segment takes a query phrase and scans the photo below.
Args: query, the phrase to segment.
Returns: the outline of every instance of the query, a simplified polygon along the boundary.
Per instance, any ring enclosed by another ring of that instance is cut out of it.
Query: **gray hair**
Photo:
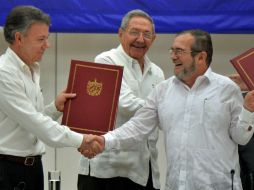
[[[123,18],[121,24],[121,28],[125,30],[128,26],[129,22],[131,19],[131,18],[136,17],[141,17],[145,18],[151,22],[153,31],[155,34],[155,27],[154,22],[151,16],[145,12],[139,9],[134,9],[136,10],[129,11]]]
[[[44,12],[37,8],[32,6],[18,6],[14,8],[13,8],[8,16],[7,15],[6,21],[4,27],[4,36],[6,41],[10,44],[14,43],[15,37],[15,33],[17,32],[26,33],[32,24],[37,23],[44,23],[48,25],[49,26],[51,22],[49,15],[44,13]]]

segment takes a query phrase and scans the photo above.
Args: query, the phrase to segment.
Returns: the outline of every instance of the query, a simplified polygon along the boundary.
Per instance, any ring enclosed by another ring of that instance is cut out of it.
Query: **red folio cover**
[[[76,97],[67,101],[65,106],[62,120],[62,124],[69,126],[73,130],[81,133],[88,134],[92,134],[101,135],[106,133],[114,128],[119,97],[120,91],[123,72],[123,67],[121,66],[89,62],[73,60],[71,62],[69,77],[68,81],[67,92],[72,93],[77,93]]]
[[[254,48],[252,48],[246,51],[234,58],[230,60],[232,64],[235,68],[238,73],[246,84],[249,89],[250,90],[254,90]]]

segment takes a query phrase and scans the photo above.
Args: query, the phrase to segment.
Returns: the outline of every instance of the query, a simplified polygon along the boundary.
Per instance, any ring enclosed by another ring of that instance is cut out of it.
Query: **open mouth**
[[[175,63],[175,67],[178,67],[183,65],[180,63]]]
[[[147,47],[145,45],[137,44],[133,44],[132,47],[141,49],[145,49]]]

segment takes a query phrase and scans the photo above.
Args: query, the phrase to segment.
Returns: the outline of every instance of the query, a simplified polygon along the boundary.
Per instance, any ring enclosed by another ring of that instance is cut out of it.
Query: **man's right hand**
[[[90,135],[86,135],[86,133],[83,138],[82,144],[78,150],[81,154],[88,158],[92,158],[103,151],[105,147],[105,141],[103,136]]]

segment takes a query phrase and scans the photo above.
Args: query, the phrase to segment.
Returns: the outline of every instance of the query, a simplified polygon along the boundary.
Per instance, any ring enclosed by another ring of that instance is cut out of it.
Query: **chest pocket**
[[[226,102],[222,102],[220,101],[220,97],[215,95],[216,96],[207,97],[203,98],[202,104],[201,107],[202,112],[201,115],[201,125],[211,130],[213,129],[217,129],[215,128],[222,125],[219,123],[226,121],[228,116],[229,116],[229,106]]]

